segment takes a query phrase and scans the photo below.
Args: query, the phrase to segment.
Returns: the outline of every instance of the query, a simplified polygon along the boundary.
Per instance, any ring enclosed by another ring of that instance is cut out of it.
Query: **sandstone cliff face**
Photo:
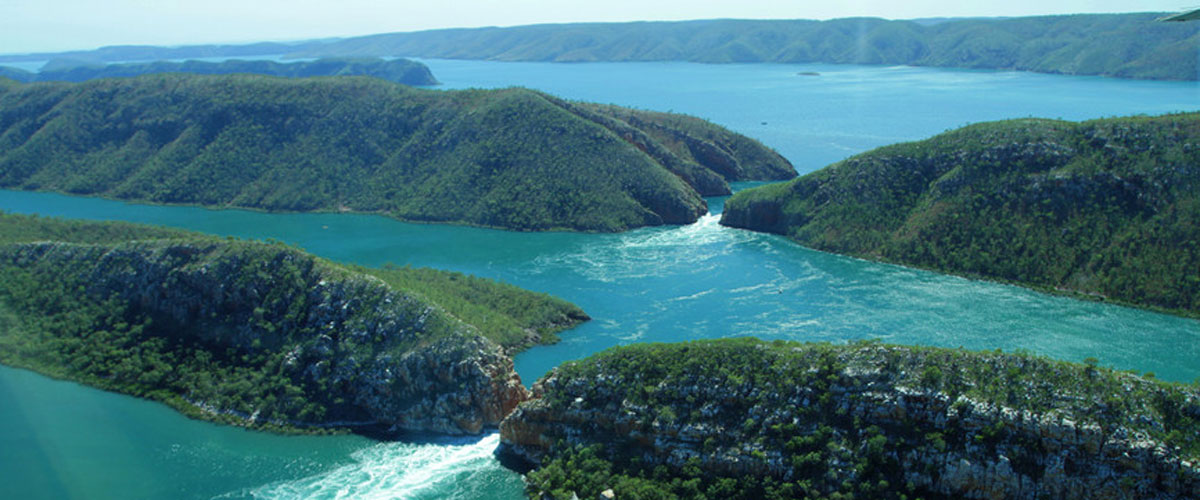
[[[46,243],[11,245],[0,250],[1,258],[20,268],[54,269],[65,280],[77,280],[83,294],[124,304],[132,317],[151,319],[151,336],[168,339],[168,344],[200,345],[217,359],[232,363],[264,353],[287,353],[277,370],[308,391],[308,399],[324,402],[330,409],[321,422],[288,418],[276,423],[305,427],[369,425],[391,431],[431,431],[452,434],[475,433],[496,424],[528,395],[502,348],[425,300],[400,292],[368,275],[351,272],[284,246],[210,241],[132,242],[113,246]],[[257,423],[259,412],[216,407],[190,388],[183,396],[209,413],[240,416],[249,423]]]
[[[640,463],[644,473],[664,464],[678,478],[687,467],[699,467],[701,477],[754,477],[805,483],[810,492],[829,495],[846,482],[888,480],[893,490],[903,486],[925,497],[996,499],[1075,498],[1195,498],[1200,492],[1200,463],[1175,445],[1150,436],[1146,429],[1191,431],[1177,417],[1163,417],[1154,411],[1108,419],[1089,417],[1066,401],[1037,411],[961,394],[954,396],[912,376],[935,366],[907,348],[885,346],[841,351],[834,362],[805,364],[801,357],[749,353],[752,368],[731,367],[734,376],[717,375],[718,370],[697,365],[663,377],[664,365],[705,357],[706,346],[665,347],[636,363],[618,354],[580,361],[589,367],[556,370],[535,384],[532,397],[501,424],[502,440],[512,451],[536,464],[564,453],[573,445],[604,444],[613,463]],[[1123,397],[1171,398],[1185,421],[1200,419],[1200,399],[1194,390],[1171,393],[1172,389],[1148,388],[1137,378],[1125,375]],[[989,360],[999,372],[1040,369],[1016,360]],[[1044,393],[1036,382],[1013,384],[1010,391]],[[778,384],[753,383],[756,371],[781,379]],[[1063,401],[1087,397],[1063,390]],[[745,352],[711,359],[746,359]],[[674,359],[679,349],[691,352]],[[581,498],[595,494],[580,490]]]

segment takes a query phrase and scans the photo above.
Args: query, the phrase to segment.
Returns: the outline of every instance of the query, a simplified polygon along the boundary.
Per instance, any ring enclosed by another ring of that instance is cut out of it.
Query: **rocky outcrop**
[[[162,240],[109,245],[89,245],[48,242],[0,246],[0,259],[6,267],[54,274],[59,280],[78,284],[78,293],[124,308],[127,322],[146,323],[148,337],[162,339],[171,355],[180,356],[202,349],[216,364],[253,365],[247,368],[284,376],[291,384],[306,391],[303,398],[325,408],[322,420],[304,420],[294,406],[249,400],[237,408],[220,407],[209,401],[216,395],[201,387],[183,386],[171,389],[209,414],[239,416],[248,424],[269,423],[299,427],[373,427],[387,432],[428,431],[452,434],[476,433],[497,423],[528,395],[503,348],[427,301],[392,288],[379,279],[336,266],[286,246],[212,240]]]
[[[556,369],[534,385],[532,399],[524,403],[500,425],[502,438],[509,450],[538,465],[572,452],[573,446],[603,444],[611,464],[639,464],[622,472],[631,477],[645,477],[656,467],[665,465],[674,477],[768,478],[779,483],[804,484],[809,493],[832,494],[849,484],[887,482],[890,496],[901,489],[927,497],[994,499],[1073,498],[1194,498],[1200,490],[1200,466],[1192,433],[1200,419],[1200,397],[1195,388],[1168,385],[1131,376],[1027,357],[876,345],[841,347],[739,343],[699,343],[618,350]],[[1064,384],[1079,375],[1079,388]],[[598,491],[577,491],[585,499]]]

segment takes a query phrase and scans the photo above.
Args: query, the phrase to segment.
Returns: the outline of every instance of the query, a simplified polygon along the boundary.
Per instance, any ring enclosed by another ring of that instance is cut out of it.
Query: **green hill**
[[[863,343],[840,345],[730,339],[672,344],[642,344],[616,348],[556,368],[535,384],[532,396],[501,423],[501,438],[508,450],[533,461],[527,479],[529,498],[598,498],[610,488],[618,499],[1087,498],[1193,498],[1200,485],[1200,388],[1163,382],[1089,365],[1061,362],[1028,355]]]
[[[903,65],[1018,70],[1079,75],[1099,75],[1129,78],[1196,80],[1200,75],[1195,51],[1200,42],[1200,24],[1154,22],[1159,13],[1092,14],[994,19],[953,19],[935,23],[862,18],[826,20],[714,20],[671,22],[589,23],[520,26],[507,28],[451,29],[364,36],[308,47],[293,54],[306,57],[401,55],[415,57],[517,61],[589,62],[596,61],[687,61],[707,63],[822,63]]]
[[[429,86],[438,83],[426,65],[406,59],[387,60],[367,58],[355,59],[326,58],[313,61],[283,63],[264,60],[230,60],[218,62],[196,61],[175,62],[161,61],[145,63],[100,65],[84,61],[66,60],[52,60],[38,72],[28,72],[10,68],[0,68],[0,75],[22,82],[49,81],[78,82],[100,78],[127,77],[164,73],[215,74],[235,74],[240,73],[287,77],[340,76],[369,76],[408,85]]]
[[[371,432],[424,431],[472,434],[495,424],[526,396],[508,356],[534,343],[553,341],[556,332],[588,319],[580,309],[564,301],[484,279],[428,269],[371,269],[335,264],[281,244],[222,239],[177,230],[113,222],[86,222],[0,214],[0,362],[99,387],[165,402],[188,415],[237,425],[296,430],[347,428]]]
[[[0,85],[0,188],[44,190],[139,201],[294,211],[347,211],[379,213],[410,221],[463,223],[522,230],[617,231],[637,226],[693,222],[707,210],[701,196],[729,193],[728,180],[786,179],[796,175],[788,161],[756,142],[694,118],[570,102],[526,89],[443,91],[421,90],[365,77],[290,79],[245,75],[204,76],[171,74],[67,83]]]
[[[1041,289],[1076,293],[1194,316],[1200,311],[1200,113],[1161,116],[1102,119],[1079,123],[1032,119],[976,124],[921,141],[884,147],[853,157],[787,183],[769,185],[737,193],[726,204],[721,224],[781,234],[812,248],[968,276],[1012,282]]]

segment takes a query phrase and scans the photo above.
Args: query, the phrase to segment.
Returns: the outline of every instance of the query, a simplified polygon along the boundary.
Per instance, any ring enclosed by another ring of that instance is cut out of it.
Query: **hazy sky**
[[[590,0],[583,3],[569,0],[324,0],[0,0],[0,53],[16,53],[91,49],[106,45],[135,44],[170,45],[201,43],[233,43],[270,40],[293,40],[451,27],[503,26],[553,22],[663,20],[722,18],[825,19],[854,16],[872,16],[896,19],[951,16],[1012,16],[1071,13],[1178,11],[1200,0],[833,0],[816,1],[782,0]]]

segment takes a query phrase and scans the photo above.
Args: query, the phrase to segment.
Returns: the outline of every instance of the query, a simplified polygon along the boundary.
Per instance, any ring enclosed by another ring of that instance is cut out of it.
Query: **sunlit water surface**
[[[517,370],[528,384],[557,364],[620,344],[750,335],[768,339],[844,341],[871,337],[897,343],[1031,351],[1070,361],[1095,356],[1108,366],[1154,372],[1161,378],[1190,381],[1200,375],[1200,322],[1132,309],[1049,296],[1018,288],[868,262],[807,250],[776,236],[723,228],[716,223],[723,198],[709,199],[714,213],[689,226],[643,229],[620,234],[520,233],[454,226],[406,224],[376,216],[325,214],[277,214],[139,205],[50,194],[0,191],[0,209],[15,212],[154,223],[250,238],[277,238],[334,260],[370,265],[409,264],[469,272],[560,296],[585,308],[596,320],[563,334],[558,345],[534,348],[517,357]],[[429,438],[400,443],[378,443],[354,436],[288,437],[246,431],[189,420],[160,405],[48,379],[19,370],[0,368],[0,498],[521,498],[522,480],[492,458],[497,436],[469,439]],[[877,145],[916,139],[973,121],[1033,115],[1074,119],[1194,109],[1200,100],[1195,82],[1142,82],[1015,73],[820,65],[701,65],[678,63],[580,64],[503,63],[427,60],[445,88],[523,85],[574,98],[697,114],[764,141],[807,171]],[[819,71],[820,77],[798,76],[800,71]]]

